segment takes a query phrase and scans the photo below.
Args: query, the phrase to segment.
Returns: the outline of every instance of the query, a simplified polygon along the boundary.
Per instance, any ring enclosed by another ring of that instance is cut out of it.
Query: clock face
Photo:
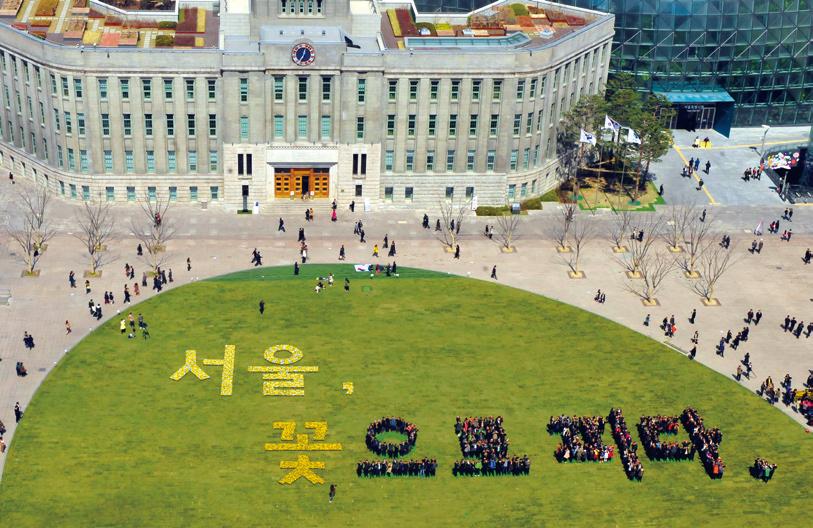
[[[315,51],[314,47],[307,43],[301,43],[293,46],[291,53],[292,61],[299,66],[307,66],[313,63],[315,59]]]

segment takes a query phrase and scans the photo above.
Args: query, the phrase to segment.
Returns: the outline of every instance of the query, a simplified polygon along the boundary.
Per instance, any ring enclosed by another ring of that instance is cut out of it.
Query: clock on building
[[[292,48],[291,55],[292,61],[299,66],[307,66],[313,63],[315,59],[315,48],[311,45],[307,43],[299,43]]]

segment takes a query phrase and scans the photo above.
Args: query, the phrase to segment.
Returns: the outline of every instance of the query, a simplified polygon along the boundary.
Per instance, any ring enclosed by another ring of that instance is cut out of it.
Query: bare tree
[[[567,254],[567,263],[571,270],[569,274],[571,278],[584,278],[584,273],[580,270],[579,263],[582,252],[587,243],[591,240],[594,230],[593,224],[588,222],[585,218],[574,217],[570,230],[570,239],[572,251]]]
[[[44,227],[37,230],[28,218],[23,217],[18,226],[8,226],[7,231],[9,236],[16,246],[21,250],[23,259],[26,265],[25,275],[30,276],[35,276],[39,273],[35,269],[39,260],[42,255],[40,248],[50,240],[54,234],[49,228]]]
[[[34,232],[35,244],[40,253],[44,250],[45,241],[43,240],[45,232],[49,231],[48,218],[48,210],[51,198],[51,193],[46,185],[39,185],[32,189],[21,191],[19,195],[25,221],[31,224]]]
[[[134,235],[139,241],[143,248],[145,260],[154,274],[166,260],[166,245],[175,236],[175,230],[170,212],[170,203],[168,199],[158,196],[151,200],[146,195],[139,205],[143,213],[139,220],[133,219],[131,223],[131,228]]]
[[[658,252],[647,252],[643,258],[639,261],[639,270],[641,281],[629,281],[626,285],[627,290],[633,293],[641,298],[644,304],[651,305],[657,304],[656,295],[666,277],[673,271],[675,265],[674,260],[665,256]]]
[[[610,228],[609,237],[613,245],[613,253],[623,253],[627,251],[627,247],[622,243],[630,236],[630,227],[632,219],[632,213],[629,211],[623,210],[614,212],[614,220]]]
[[[678,253],[683,251],[683,245],[685,238],[685,232],[689,223],[698,218],[695,206],[677,205],[671,208],[670,212],[669,219],[666,223],[666,227],[663,231],[662,237],[667,242],[669,250],[674,253]]]
[[[519,215],[510,214],[508,215],[502,215],[498,217],[497,221],[500,231],[498,236],[502,243],[503,252],[511,252],[513,247],[512,244],[514,236],[519,225]]]
[[[709,305],[719,305],[719,301],[714,298],[715,289],[719,280],[728,269],[737,262],[733,257],[734,251],[727,250],[711,242],[704,247],[701,254],[700,261],[701,270],[699,280],[693,281],[691,287],[694,292],[701,296],[704,304]]]
[[[641,278],[641,264],[646,258],[655,241],[659,238],[663,223],[663,218],[659,215],[650,215],[640,220],[634,224],[629,241],[630,247],[628,258],[617,257],[616,259],[624,268],[629,278]]]
[[[685,250],[677,262],[677,264],[684,272],[686,278],[699,278],[699,273],[697,270],[697,265],[702,256],[703,252],[709,248],[707,241],[710,235],[713,221],[711,217],[706,218],[702,222],[695,214],[689,221],[684,232],[684,246]]]
[[[575,203],[566,203],[561,205],[560,214],[558,219],[555,223],[551,224],[550,231],[554,239],[557,243],[557,251],[561,253],[566,253],[572,250],[567,244],[571,228],[575,215],[577,207]]]
[[[84,244],[89,257],[89,275],[97,276],[102,265],[111,261],[110,253],[106,252],[106,244],[113,236],[115,222],[110,209],[110,205],[97,200],[93,202],[84,202],[84,208],[78,215],[79,232],[73,235]]]

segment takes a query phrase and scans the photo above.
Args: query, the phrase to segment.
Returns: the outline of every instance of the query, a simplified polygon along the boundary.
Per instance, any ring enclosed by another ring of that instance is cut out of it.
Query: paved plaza
[[[713,140],[716,150],[700,150],[701,160],[712,159],[712,167],[704,200],[688,200],[701,194],[679,175],[680,155],[690,157],[692,136],[677,132],[677,147],[653,170],[664,185],[667,204],[658,209],[667,213],[671,204],[685,202],[703,205],[715,219],[714,238],[729,233],[738,261],[722,279],[715,294],[723,306],[705,308],[680,273],[674,272],[657,295],[661,306],[647,307],[626,289],[627,281],[612,252],[608,236],[613,214],[579,212],[595,226],[596,238],[587,245],[581,266],[587,277],[581,281],[568,279],[568,267],[557,251],[548,231],[560,214],[560,205],[547,202],[542,211],[522,217],[513,254],[501,253],[498,241],[482,236],[485,224],[496,224],[495,218],[466,217],[461,232],[461,257],[458,261],[444,251],[434,232],[420,227],[423,211],[349,212],[346,203],[339,204],[339,221],[331,223],[324,208],[317,209],[315,222],[305,223],[304,204],[298,201],[260,215],[233,215],[211,206],[207,209],[183,205],[170,210],[178,227],[177,237],[168,244],[167,253],[174,278],[172,287],[249,267],[252,248],[262,251],[265,266],[291,266],[298,257],[297,228],[305,227],[311,262],[337,262],[339,246],[345,244],[348,263],[385,263],[393,259],[371,257],[372,247],[386,236],[398,246],[397,265],[420,267],[488,281],[492,266],[497,265],[499,283],[549,296],[605,317],[670,345],[679,353],[687,353],[694,330],[700,331],[697,360],[724,376],[732,376],[745,351],[751,354],[755,372],[741,384],[754,392],[768,375],[778,384],[787,372],[799,388],[813,368],[813,339],[794,338],[779,327],[787,313],[806,323],[813,320],[813,281],[801,258],[806,248],[813,247],[813,207],[794,207],[793,222],[782,222],[783,229],[792,226],[794,235],[789,243],[765,232],[762,254],[749,254],[753,226],[780,218],[785,206],[769,188],[769,180],[746,183],[739,179],[744,167],[758,163],[758,155],[748,146],[762,138],[751,130],[728,142],[717,135]],[[23,264],[5,232],[0,235],[3,248],[0,259],[0,293],[10,290],[10,304],[0,306],[0,418],[8,428],[7,443],[13,438],[15,426],[12,409],[16,400],[25,408],[36,389],[61,357],[100,323],[88,315],[88,298],[100,301],[105,290],[115,292],[116,305],[104,305],[105,319],[130,309],[122,305],[125,263],[135,266],[137,280],[147,265],[136,256],[136,241],[129,232],[129,218],[140,213],[135,205],[115,205],[119,236],[107,249],[116,260],[103,268],[103,278],[91,280],[92,294],[86,295],[80,278],[76,289],[68,288],[68,272],[74,269],[78,279],[87,267],[81,242],[73,236],[79,205],[55,199],[51,214],[58,231],[40,262],[41,275],[36,279],[20,277]],[[715,345],[728,329],[736,334],[746,323],[742,320],[749,309],[763,311],[762,323],[751,329],[750,339],[737,351],[727,349],[724,358],[715,354]],[[7,224],[20,183],[12,187],[5,177],[0,185],[0,222]],[[805,136],[801,129],[772,130],[768,139],[788,142]],[[668,340],[658,328],[661,318],[675,315],[678,332]],[[363,220],[368,242],[362,245],[353,234],[353,222]],[[37,346],[29,352],[21,343],[24,330],[33,334]],[[16,377],[15,362],[23,361],[30,374],[24,378]],[[781,403],[775,406],[801,423],[800,416]],[[598,288],[608,296],[605,304],[592,301]],[[277,232],[279,214],[285,217],[287,233]],[[135,302],[154,295],[149,288],[143,288]],[[698,309],[694,326],[687,321],[692,309]],[[646,328],[641,322],[651,313],[653,324]],[[66,336],[65,321],[70,320],[74,332]],[[192,272],[186,272],[186,258],[191,258]],[[624,363],[624,350],[618,350],[617,360]],[[428,211],[433,226],[438,212]],[[284,304],[284,299],[265,300]],[[0,471],[6,458],[0,456]]]

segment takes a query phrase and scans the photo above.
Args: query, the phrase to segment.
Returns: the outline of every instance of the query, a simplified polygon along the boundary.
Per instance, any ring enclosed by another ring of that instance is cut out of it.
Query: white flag
[[[582,129],[580,129],[580,143],[589,143],[593,145],[596,145],[596,139],[594,135],[585,131]]]
[[[639,135],[632,129],[628,129],[627,141],[631,143],[641,144],[641,139]]]
[[[610,130],[614,132],[620,131],[621,125],[607,115],[605,115],[605,121],[603,129]]]

